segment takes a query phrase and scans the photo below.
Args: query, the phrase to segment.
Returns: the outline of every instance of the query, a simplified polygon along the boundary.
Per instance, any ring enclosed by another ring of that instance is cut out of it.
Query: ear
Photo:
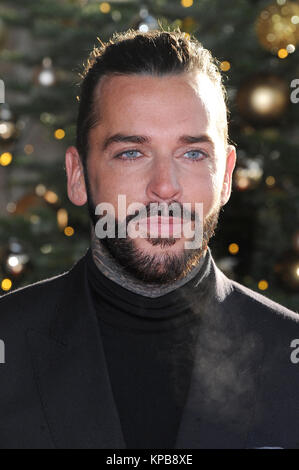
[[[76,148],[72,146],[67,149],[66,154],[66,160],[65,158],[67,177],[67,189],[69,198],[73,204],[79,206],[83,206],[87,201],[87,195],[84,176],[83,166],[78,152]]]
[[[224,206],[228,201],[230,199],[232,187],[232,177],[233,173],[236,163],[236,150],[234,146],[232,145],[228,145],[226,156],[226,166],[223,184],[221,196],[221,205]]]

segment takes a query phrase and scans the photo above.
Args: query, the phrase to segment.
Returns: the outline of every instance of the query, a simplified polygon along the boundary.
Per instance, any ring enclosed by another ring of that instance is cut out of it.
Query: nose
[[[155,202],[165,202],[170,203],[174,200],[179,200],[181,193],[182,189],[179,182],[173,162],[165,160],[164,162],[156,163],[151,173],[150,180],[148,184],[146,189],[146,193],[147,197],[151,200],[155,200]]]

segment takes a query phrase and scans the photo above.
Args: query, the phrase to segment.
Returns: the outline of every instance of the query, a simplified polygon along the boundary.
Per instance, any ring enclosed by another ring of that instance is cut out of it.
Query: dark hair
[[[206,48],[196,39],[179,30],[171,31],[156,30],[147,32],[142,32],[130,29],[124,33],[115,33],[108,42],[104,43],[99,39],[100,47],[95,47],[91,53],[81,77],[82,78],[79,109],[77,124],[77,134],[76,145],[85,169],[88,152],[88,136],[90,129],[96,125],[100,118],[99,109],[95,110],[94,101],[95,90],[103,76],[138,74],[157,76],[172,75],[198,70],[207,75],[220,90],[226,106],[227,97],[218,62]],[[228,140],[227,117],[223,126],[224,140]]]

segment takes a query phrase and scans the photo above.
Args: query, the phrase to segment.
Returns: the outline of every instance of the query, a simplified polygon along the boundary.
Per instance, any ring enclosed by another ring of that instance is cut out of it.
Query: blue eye
[[[116,155],[115,158],[121,159],[122,160],[126,160],[130,161],[138,159],[139,157],[134,156],[134,154],[139,153],[141,153],[137,150],[129,150]],[[127,157],[123,158],[123,155],[129,155],[129,157]]]
[[[195,153],[195,158],[190,158],[188,159],[194,162],[199,161],[200,161],[204,158],[208,156],[207,155],[206,153],[199,150],[192,150],[188,152],[186,152],[186,154],[190,153],[188,154],[192,154],[194,155]],[[198,157],[198,154],[202,155],[200,156],[202,157]],[[196,156],[197,153],[197,158]]]
[[[126,161],[133,161],[139,159],[142,154],[137,150],[132,149],[134,150],[130,150],[122,152],[118,154],[113,158],[115,158]],[[185,153],[186,156],[186,154],[190,154],[193,156],[190,158],[186,159],[192,162],[196,162],[200,161],[208,156],[206,153],[199,150],[194,149]],[[139,156],[136,156],[136,154],[140,154]]]

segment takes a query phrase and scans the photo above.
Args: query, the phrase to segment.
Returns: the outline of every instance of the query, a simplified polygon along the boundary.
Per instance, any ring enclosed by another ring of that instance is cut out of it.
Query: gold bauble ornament
[[[287,82],[278,76],[266,74],[262,74],[253,76],[245,81],[241,86],[237,95],[237,104],[240,114],[249,122],[256,124],[267,124],[277,121],[286,111],[289,105],[289,88]]]
[[[281,4],[272,4],[264,8],[260,14],[256,22],[256,30],[259,41],[263,48],[270,51],[275,54],[281,49],[285,49],[291,45],[295,46],[299,44],[299,4],[291,1],[287,1]]]

